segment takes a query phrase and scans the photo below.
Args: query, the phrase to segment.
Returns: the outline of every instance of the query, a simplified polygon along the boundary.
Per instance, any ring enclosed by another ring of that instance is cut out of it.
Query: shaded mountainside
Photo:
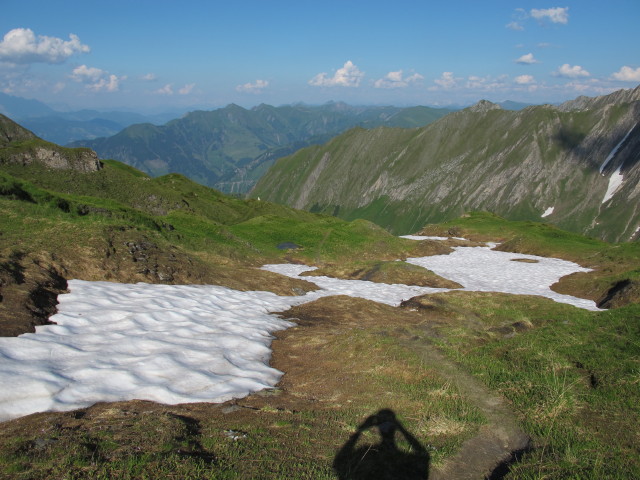
[[[347,219],[366,218],[399,233],[412,233],[423,225],[453,218],[472,210],[487,210],[510,219],[547,221],[563,228],[613,241],[627,241],[638,237],[640,222],[639,198],[640,192],[640,87],[590,99],[583,97],[558,107],[546,105],[529,107],[519,111],[507,111],[485,100],[422,128],[412,129],[377,128],[370,130],[355,128],[321,146],[310,147],[278,161],[253,189],[252,196],[316,212],[330,213]]]
[[[318,107],[299,105],[275,107],[264,104],[249,110],[233,104],[215,111],[195,111],[161,126],[146,124],[132,125],[112,137],[76,142],[72,146],[87,146],[96,151],[101,157],[119,160],[154,176],[177,172],[203,184],[231,193],[243,193],[248,191],[275,160],[309,145],[322,143],[356,125],[371,127],[382,125],[410,127],[423,126],[446,115],[451,110],[422,107],[401,108],[393,107],[355,107],[340,103],[331,103]]]

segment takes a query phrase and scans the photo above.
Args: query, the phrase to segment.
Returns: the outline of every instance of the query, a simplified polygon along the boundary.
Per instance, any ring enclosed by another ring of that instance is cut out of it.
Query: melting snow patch
[[[602,175],[604,170],[609,163],[615,156],[617,152],[622,145],[631,133],[635,127],[635,124],[627,133],[619,143],[615,146],[602,164],[598,172]]]
[[[548,288],[563,276],[576,272],[586,272],[590,270],[568,261],[558,259],[496,251],[488,247],[455,247],[452,254],[407,259],[407,262],[424,267],[441,276],[457,282],[464,286],[464,290],[471,291],[499,292],[516,294],[544,296],[558,302],[571,304],[577,307],[592,310],[598,310],[593,301],[560,294]],[[516,259],[537,260],[533,263],[511,260]]]
[[[608,188],[603,199],[601,203],[604,204],[613,197],[622,184],[624,179],[623,175],[621,173],[621,165],[611,176],[609,180]]]
[[[434,236],[430,236],[410,235],[402,235],[404,236],[400,236],[400,238],[404,238],[406,239],[419,241],[424,240],[437,240],[441,241],[448,240],[448,237]]]
[[[283,374],[267,365],[270,357],[271,332],[287,328],[293,324],[268,313],[288,308],[298,297],[282,297],[266,292],[242,292],[215,286],[132,285],[72,280],[69,284],[70,293],[59,296],[58,313],[50,319],[58,324],[36,327],[36,334],[25,334],[15,338],[0,338],[0,421],[39,411],[76,409],[101,401],[144,399],[170,404],[207,401],[221,402],[275,385]]]
[[[541,217],[544,218],[550,215],[554,212],[554,208],[556,208],[552,206],[552,207],[547,208],[543,214],[542,213]]]
[[[64,411],[88,406],[97,402],[145,399],[168,404],[191,402],[222,402],[274,386],[283,374],[269,366],[272,332],[288,328],[292,324],[272,314],[325,296],[350,295],[396,306],[403,300],[419,295],[447,290],[415,286],[379,284],[366,281],[352,281],[319,276],[303,278],[323,288],[298,297],[280,296],[267,292],[242,292],[218,286],[134,285],[73,280],[69,282],[70,293],[59,296],[58,313],[50,319],[57,324],[37,327],[35,333],[0,340],[0,421],[46,410]],[[573,263],[560,260],[492,251],[489,247],[457,247],[453,254],[410,259],[414,263],[460,283],[470,290],[540,295],[595,311],[593,302],[554,293],[548,287],[563,275],[586,270]],[[302,265],[266,265],[263,269],[293,277],[314,268]],[[511,262],[512,258],[534,258],[538,263]]]

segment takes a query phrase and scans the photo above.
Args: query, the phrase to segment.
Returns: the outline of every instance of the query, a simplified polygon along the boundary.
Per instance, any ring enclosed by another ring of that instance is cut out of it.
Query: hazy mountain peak
[[[501,106],[495,103],[491,102],[487,100],[480,100],[480,101],[468,108],[467,110],[476,113],[483,113],[492,110],[501,110],[502,108]]]

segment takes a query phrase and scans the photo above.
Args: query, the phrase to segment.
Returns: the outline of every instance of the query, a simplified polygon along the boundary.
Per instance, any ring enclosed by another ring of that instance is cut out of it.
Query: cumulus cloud
[[[522,75],[515,77],[515,79],[514,80],[516,84],[521,85],[530,85],[535,83],[535,80],[533,76],[529,75]]]
[[[530,12],[530,16],[538,20],[547,20],[553,23],[566,24],[568,23],[568,13],[569,7],[554,7],[556,8],[542,9],[532,9]]]
[[[506,79],[508,78],[505,74],[497,77],[487,76],[483,77],[479,76],[472,76],[474,75],[468,77],[465,86],[468,89],[479,91],[488,92],[494,92],[502,90],[506,85]]]
[[[539,63],[539,61],[535,59],[532,53],[530,53],[523,55],[514,61],[516,62],[516,63],[525,65],[529,65],[537,63]]]
[[[64,62],[68,58],[77,53],[88,53],[90,50],[89,46],[82,44],[78,36],[73,34],[68,35],[70,40],[66,41],[60,38],[38,35],[37,37],[31,29],[20,28],[16,28],[5,34],[0,44],[0,61],[16,64],[43,63],[55,64]]]
[[[148,73],[146,74],[141,76],[140,78],[145,81],[153,81],[157,80],[157,76],[153,73]]]
[[[404,88],[419,81],[425,79],[422,75],[415,73],[409,76],[403,77],[403,70],[390,72],[382,78],[375,81],[373,86],[376,88],[384,88],[389,89],[400,88]]]
[[[269,82],[264,80],[259,79],[252,83],[247,83],[240,85],[236,86],[236,91],[246,93],[258,94],[262,92],[269,84]]]
[[[347,87],[358,87],[362,78],[364,77],[364,72],[360,71],[350,60],[344,63],[342,68],[338,69],[333,76],[329,76],[326,72],[321,73],[312,78],[308,83],[313,86],[328,87],[340,86]]]
[[[554,74],[560,77],[572,78],[589,77],[590,73],[580,66],[579,65],[571,66],[568,64],[562,64]]]
[[[512,30],[521,31],[525,29],[524,24],[526,20],[533,18],[541,22],[548,22],[560,24],[567,24],[569,17],[569,7],[553,7],[555,8],[541,9],[532,9],[528,11],[520,8],[516,9],[512,17],[514,19],[505,25],[505,27]]]
[[[433,80],[437,87],[430,87],[430,90],[441,89],[451,89],[458,85],[457,84],[458,79],[453,76],[453,72],[443,72],[440,78]]]
[[[153,92],[154,94],[163,95],[173,95],[174,93],[172,84],[167,84],[162,87],[158,89]]]
[[[87,89],[97,92],[101,91],[112,92],[118,91],[120,82],[126,78],[125,76],[119,77],[101,69],[84,65],[77,66],[79,67],[74,68],[70,77],[77,82],[84,83]]]
[[[612,77],[616,80],[628,82],[640,82],[640,67],[635,69],[631,67],[627,66],[623,66],[618,72],[613,73]]]
[[[187,95],[191,93],[194,88],[196,84],[194,83],[190,83],[192,84],[186,84],[181,88],[177,92],[181,95]]]

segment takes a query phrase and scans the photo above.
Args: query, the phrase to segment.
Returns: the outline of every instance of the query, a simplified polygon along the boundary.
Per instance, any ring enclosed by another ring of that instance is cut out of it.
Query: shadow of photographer
[[[367,418],[350,437],[335,456],[333,466],[340,480],[390,479],[423,480],[428,478],[429,470],[429,453],[412,434],[407,431],[397,419],[393,411],[388,409],[383,409]],[[380,436],[380,441],[376,444],[365,444],[357,445],[363,432],[376,427]],[[409,448],[401,448],[397,442],[403,436]]]

